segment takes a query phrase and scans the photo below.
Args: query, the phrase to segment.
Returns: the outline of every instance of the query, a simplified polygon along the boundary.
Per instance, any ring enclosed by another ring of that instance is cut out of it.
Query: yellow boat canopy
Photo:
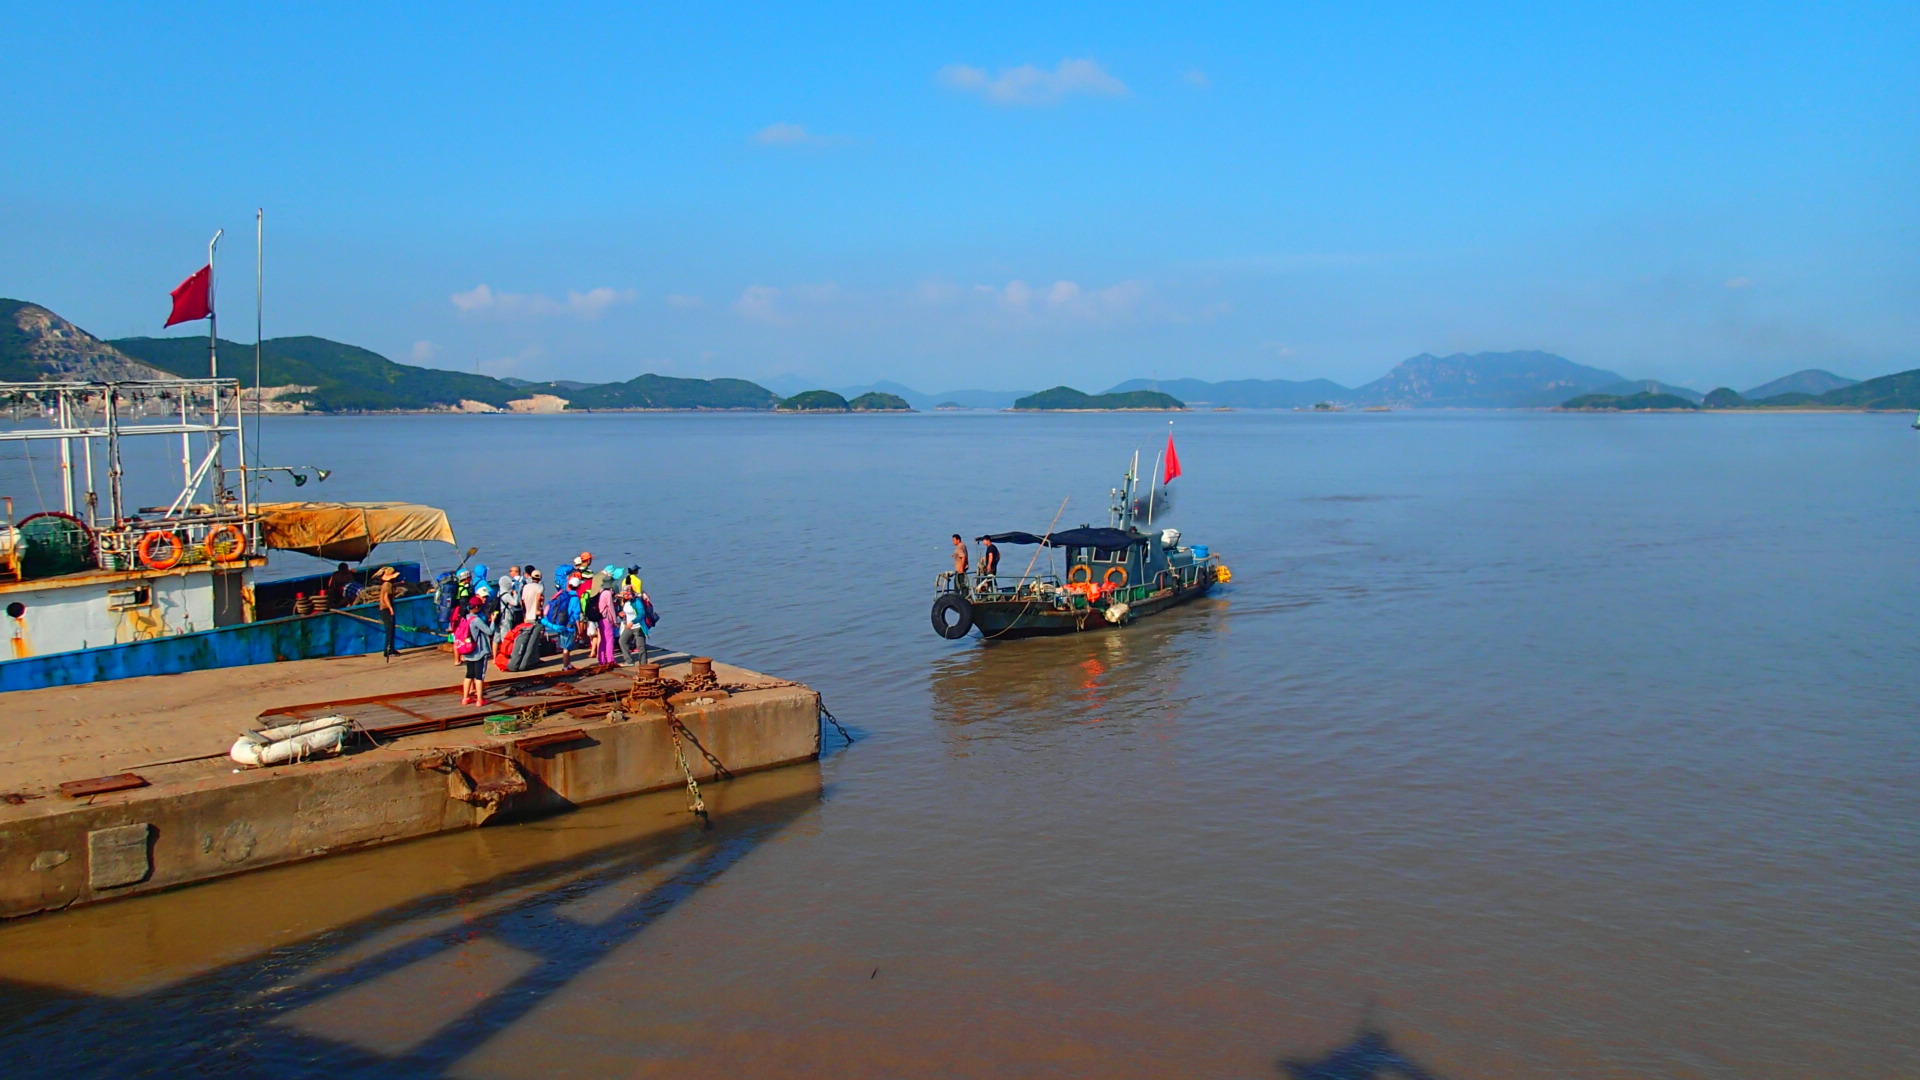
[[[379,543],[399,541],[434,541],[452,544],[457,543],[444,510],[424,505],[394,502],[291,502],[258,504],[253,507],[260,522],[262,542],[270,548],[300,552],[335,561],[362,561]]]

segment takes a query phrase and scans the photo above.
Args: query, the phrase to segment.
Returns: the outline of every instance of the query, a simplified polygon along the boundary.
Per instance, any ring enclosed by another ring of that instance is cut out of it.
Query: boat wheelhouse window
[[[123,589],[110,590],[107,595],[108,610],[115,611],[151,606],[152,602],[151,586],[142,585]]]

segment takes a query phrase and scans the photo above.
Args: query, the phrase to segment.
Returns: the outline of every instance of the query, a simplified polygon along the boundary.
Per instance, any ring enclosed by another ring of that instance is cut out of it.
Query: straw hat
[[[397,570],[390,566],[388,567],[383,567],[375,573],[375,579],[383,581],[394,580],[400,576]]]

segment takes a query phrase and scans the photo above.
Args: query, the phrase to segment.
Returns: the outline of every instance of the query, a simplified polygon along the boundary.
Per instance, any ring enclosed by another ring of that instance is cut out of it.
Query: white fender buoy
[[[339,752],[352,722],[344,716],[331,716],[242,734],[229,751],[231,759],[242,765],[258,767],[303,759],[317,754]]]
[[[1130,606],[1125,603],[1116,603],[1111,605],[1104,610],[1104,616],[1109,623],[1118,625],[1125,620],[1130,610]]]

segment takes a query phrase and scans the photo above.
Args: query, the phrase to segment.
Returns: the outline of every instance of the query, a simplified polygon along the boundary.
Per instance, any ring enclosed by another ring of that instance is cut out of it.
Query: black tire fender
[[[965,597],[948,592],[936,598],[931,609],[931,621],[936,633],[948,640],[956,640],[965,636],[973,627],[973,606]],[[950,623],[947,617],[949,612],[957,614],[957,620]]]

